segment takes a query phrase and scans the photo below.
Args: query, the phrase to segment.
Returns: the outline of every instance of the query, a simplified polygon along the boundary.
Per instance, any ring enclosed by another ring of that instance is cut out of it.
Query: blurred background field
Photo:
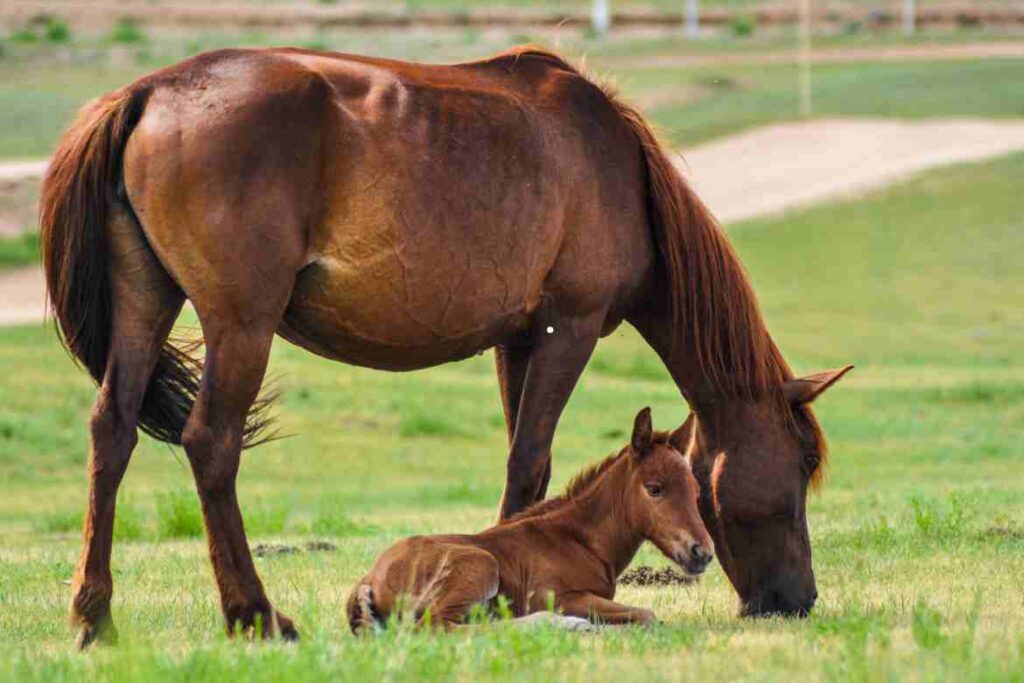
[[[182,453],[142,439],[122,488],[116,533],[114,613],[123,642],[83,656],[70,653],[71,632],[64,620],[85,498],[86,420],[94,393],[87,377],[65,358],[49,326],[0,327],[0,676],[12,679],[390,678],[621,678],[1019,680],[1024,674],[1024,371],[1019,352],[1023,331],[1024,153],[984,162],[936,169],[871,194],[726,226],[750,272],[774,335],[798,373],[855,362],[858,367],[817,408],[833,448],[827,481],[808,504],[821,603],[809,620],[745,622],[734,617],[734,595],[717,567],[693,588],[623,587],[622,600],[654,608],[665,625],[598,636],[491,632],[446,637],[402,632],[364,644],[342,630],[341,608],[349,587],[383,548],[401,534],[478,529],[492,521],[504,473],[504,429],[490,355],[415,374],[387,374],[328,363],[278,341],[270,370],[284,393],[278,411],[282,431],[290,436],[244,455],[239,490],[251,542],[296,549],[257,559],[270,595],[304,630],[299,646],[231,644],[224,638],[189,469]],[[0,160],[45,158],[77,107],[90,98],[183,57],[223,46],[287,44],[438,62],[482,57],[523,41],[555,47],[614,83],[658,123],[667,140],[681,149],[764,124],[800,120],[795,27],[789,24],[708,26],[697,41],[685,38],[680,25],[621,28],[599,36],[585,26],[342,28],[194,27],[130,21],[113,12],[79,23],[53,1],[42,19],[6,23],[0,50]],[[813,116],[923,118],[1024,118],[1024,56],[986,56],[984,46],[1018,46],[1017,27],[986,24],[921,28],[912,38],[866,21],[822,23],[812,37],[818,60],[812,67]],[[653,354],[625,327],[602,342],[562,420],[555,447],[554,489],[585,464],[621,446],[636,409],[651,404],[657,427],[670,427],[685,417],[685,407]],[[36,259],[31,215],[36,182],[0,178],[0,217],[30,230],[0,241],[0,270]],[[588,3],[487,2],[472,7],[587,9]],[[387,4],[399,11],[468,7],[448,0]],[[682,2],[616,2],[612,7],[681,10]],[[646,547],[636,563],[665,563]],[[919,50],[917,57],[885,57],[895,48]],[[855,1],[854,9],[898,5]],[[746,6],[744,0],[701,4]]]

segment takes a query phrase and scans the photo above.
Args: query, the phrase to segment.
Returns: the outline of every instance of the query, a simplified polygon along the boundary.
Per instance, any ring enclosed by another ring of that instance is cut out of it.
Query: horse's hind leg
[[[236,478],[249,423],[250,411],[259,393],[266,370],[273,338],[291,294],[295,270],[274,251],[263,251],[270,256],[262,261],[257,253],[247,252],[235,262],[238,267],[229,273],[222,270],[222,279],[236,285],[227,289],[215,281],[197,282],[191,297],[201,322],[207,349],[200,389],[181,438],[195,478],[205,523],[209,550],[229,636],[238,628],[248,635],[280,635],[291,640],[298,636],[291,621],[273,610],[252,560],[236,493]]]
[[[126,211],[115,211],[109,226],[110,268],[113,308],[111,342],[105,374],[90,418],[89,489],[88,507],[84,518],[83,547],[72,585],[71,616],[80,629],[77,641],[78,647],[85,647],[98,637],[114,635],[109,609],[112,592],[110,558],[117,491],[137,440],[137,420],[146,390],[161,348],[180,310],[184,298],[142,240],[134,220]]]

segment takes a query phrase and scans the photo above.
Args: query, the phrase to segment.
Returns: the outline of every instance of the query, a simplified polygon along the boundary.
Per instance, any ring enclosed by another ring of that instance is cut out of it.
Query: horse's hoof
[[[292,620],[276,611],[276,618],[279,634],[282,640],[292,642],[299,641],[299,634]]]
[[[235,627],[228,630],[228,635],[233,636],[237,633],[250,640],[262,639],[267,640],[279,637],[285,641],[299,641],[299,633],[292,620],[279,612],[273,611],[273,618],[267,619],[264,612],[259,612],[250,619],[235,621]]]
[[[80,652],[90,647],[93,643],[98,641],[107,644],[113,644],[117,642],[118,636],[118,632],[112,621],[108,617],[97,624],[83,624],[80,629],[75,641],[75,646]]]

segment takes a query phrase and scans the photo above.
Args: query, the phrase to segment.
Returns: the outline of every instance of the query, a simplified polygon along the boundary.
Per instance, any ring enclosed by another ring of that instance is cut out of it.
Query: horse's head
[[[653,432],[650,408],[644,408],[636,417],[628,453],[631,463],[631,473],[625,498],[629,517],[643,536],[654,544],[668,557],[680,565],[690,574],[701,574],[714,557],[714,547],[697,507],[698,485],[683,454],[672,445],[664,435],[657,435]]]
[[[806,515],[807,488],[820,479],[825,446],[809,403],[840,379],[852,366],[788,381],[785,386],[785,401],[723,401],[700,407],[669,440],[676,448],[688,454],[701,491],[699,500],[702,517],[713,535],[721,565],[740,596],[742,616],[775,614],[807,616],[817,597]]]

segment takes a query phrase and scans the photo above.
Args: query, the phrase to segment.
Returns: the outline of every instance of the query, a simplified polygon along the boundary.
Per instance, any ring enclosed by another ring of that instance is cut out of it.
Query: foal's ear
[[[635,419],[631,441],[631,445],[636,456],[640,456],[650,447],[653,437],[653,430],[651,416],[651,409],[645,406],[637,415]]]
[[[669,445],[677,451],[685,455],[691,443],[695,426],[695,415],[690,413],[684,423],[670,434],[669,439]]]
[[[785,397],[791,405],[804,405],[810,403],[841,379],[846,373],[853,369],[854,365],[848,365],[843,367],[816,373],[787,381],[784,386]]]

